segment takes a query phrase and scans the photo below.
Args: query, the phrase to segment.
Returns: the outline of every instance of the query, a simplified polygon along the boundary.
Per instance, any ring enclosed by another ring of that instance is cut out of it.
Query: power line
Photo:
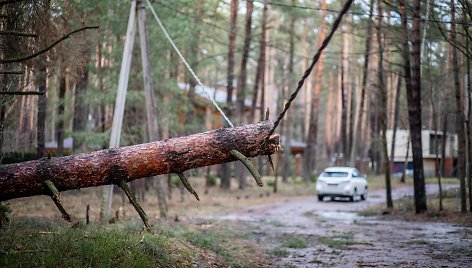
[[[150,8],[153,15],[156,20],[156,21],[163,32],[165,36],[176,52],[188,70],[203,90],[206,95],[217,109],[228,124],[229,126],[234,127],[234,126],[230,120],[219,106],[215,100],[211,95],[195,73],[189,64],[175,44],[165,28],[162,23],[158,16],[149,0],[145,0]]]
[[[294,5],[277,2],[269,2],[271,1],[266,2],[262,0],[244,0],[249,1],[257,2],[262,4],[267,3],[268,5],[277,6],[285,8],[294,8],[308,10],[324,11],[332,13],[339,13],[341,10],[329,9],[324,9],[317,7],[297,5]],[[423,18],[419,20],[423,21],[421,22],[442,23],[450,24],[453,23],[449,20],[425,19]],[[377,14],[372,16],[376,17],[401,20],[401,16],[383,15],[379,15]],[[346,12],[351,15],[364,16],[368,16],[369,14],[363,12],[351,11]],[[460,24],[470,26],[472,26],[472,23],[466,22],[457,22],[456,20],[455,24]],[[410,17],[407,17],[407,20],[413,21],[414,19]]]
[[[207,21],[200,17],[195,16],[182,11],[172,6],[161,1],[152,1],[182,16],[197,20],[202,23],[218,29],[226,33],[229,33],[229,30],[216,24]],[[280,51],[285,53],[289,53],[288,48],[281,47],[280,45],[276,45],[273,43],[279,43],[279,40],[272,40],[267,43],[267,47],[273,48]],[[207,38],[211,38],[212,40],[216,41],[221,45],[228,45],[227,43],[217,40],[211,37],[207,36]],[[324,54],[340,54],[340,51],[325,51]],[[303,58],[311,59],[311,57],[297,53],[294,54],[297,56]],[[365,52],[352,52],[347,54],[353,55],[362,54]],[[238,32],[237,35],[240,37],[245,37]],[[365,37],[358,34],[356,35],[360,37]]]

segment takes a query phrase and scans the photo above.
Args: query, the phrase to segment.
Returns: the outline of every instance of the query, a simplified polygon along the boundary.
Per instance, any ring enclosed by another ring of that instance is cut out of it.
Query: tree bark
[[[154,95],[154,84],[152,76],[152,72],[150,63],[148,47],[148,40],[147,36],[146,19],[145,7],[143,3],[140,3],[137,9],[139,34],[140,40],[143,75],[145,94],[146,98],[145,98],[147,121],[149,141],[155,141],[159,139],[158,130],[157,112],[156,101]],[[160,216],[162,218],[166,218],[168,209],[166,199],[163,176],[156,181],[157,194]],[[144,189],[143,191],[142,190],[144,196]]]
[[[400,181],[402,183],[406,183],[406,171],[408,167],[408,163],[409,155],[411,141],[411,133],[409,133],[407,139],[407,146],[406,151],[403,168],[402,175]]]
[[[399,114],[400,108],[399,110],[401,92],[401,88],[402,82],[401,84],[402,79],[402,75],[400,73],[397,80],[397,84],[394,108],[393,128],[392,133],[393,131],[392,138],[392,142],[391,146],[390,159],[391,163],[394,163],[395,159],[394,160],[395,155],[395,151],[396,135],[398,126],[399,118]]]
[[[287,182],[288,178],[291,174],[291,149],[292,131],[293,125],[290,112],[285,115],[284,130],[285,146],[283,154],[282,179],[283,182]],[[283,90],[287,90],[286,94],[283,95],[289,96],[290,94],[289,89],[290,85],[294,84],[294,63],[295,37],[295,16],[292,15],[290,19],[289,34],[290,38],[289,45],[289,52],[288,75],[289,81],[288,86],[284,86]],[[291,2],[294,4],[294,1]]]
[[[304,162],[303,175],[305,182],[309,182],[315,176],[316,160],[317,148],[316,148],[318,133],[319,100],[320,90],[321,92],[321,86],[323,82],[323,54],[321,54],[320,58],[315,70],[316,74],[315,85],[311,95],[311,102],[309,116],[309,124],[308,137],[307,137],[305,153],[303,158]],[[322,23],[320,27],[319,44],[326,38],[326,25],[325,18],[327,14],[326,7],[326,1],[324,0],[321,3],[321,8],[323,11],[321,19]]]
[[[228,54],[227,77],[227,101],[226,99],[227,106],[225,110],[227,116],[231,117],[233,109],[233,100],[232,100],[234,85],[233,87],[234,77],[234,69],[235,61],[234,56],[236,47],[236,43],[237,27],[236,28],[237,20],[237,13],[239,4],[239,0],[231,0],[230,30],[229,37]],[[220,188],[224,189],[231,189],[231,170],[232,166],[229,164],[223,164],[221,168],[222,168],[222,175]]]
[[[256,69],[256,74],[252,99],[252,104],[250,118],[250,122],[255,122],[256,116],[255,118],[258,95],[259,87],[261,87],[261,104],[263,104],[263,95],[265,84],[265,70],[266,46],[267,26],[268,6],[265,1],[264,5],[262,17],[262,29],[261,33],[260,44],[259,43],[260,49],[259,56]],[[261,105],[260,110],[265,111]]]
[[[59,155],[63,155],[64,151],[64,131],[65,107],[64,107],[66,88],[66,83],[65,70],[62,71],[65,72],[61,75],[59,83],[58,110],[58,115],[57,130],[56,128],[57,133],[56,138],[57,136],[57,145],[58,153]]]
[[[252,1],[247,1],[246,20],[245,26],[244,43],[241,64],[240,73],[238,79],[236,115],[239,124],[244,124],[244,112],[246,95],[247,73],[247,64],[249,56],[249,52],[251,39],[251,27],[252,23],[253,3]],[[236,176],[239,182],[239,189],[245,189],[246,183],[246,169],[242,166],[242,162],[236,165]]]
[[[129,182],[140,178],[171,173],[181,173],[186,170],[201,167],[235,161],[230,152],[233,148],[248,157],[274,154],[279,146],[279,135],[272,135],[268,142],[262,145],[274,123],[267,121],[258,123],[231,128],[224,128],[203,133],[144,144],[97,151],[92,153],[53,158],[48,158],[20,163],[0,166],[0,201],[49,193],[44,181],[51,180],[60,191],[118,183],[121,179]]]
[[[45,62],[42,62],[39,68],[37,80],[36,82],[38,86],[38,91],[42,93],[38,98],[37,124],[37,139],[36,150],[37,158],[41,158],[44,156],[45,144],[45,136],[46,114],[47,98],[46,91],[47,93],[46,82],[47,71],[46,67]],[[40,60],[45,61],[46,59],[43,58]]]
[[[467,155],[468,153],[467,161],[468,161],[467,165],[468,169],[467,176],[467,183],[469,187],[468,191],[469,205],[469,212],[472,212],[472,128],[471,130],[472,124],[471,120],[472,118],[472,84],[471,71],[470,58],[468,57],[466,58],[467,76],[468,102],[467,130],[468,144],[468,150]],[[470,44],[469,37],[466,41],[466,46],[468,51]]]
[[[378,0],[377,5],[378,14],[377,21],[377,31],[378,53],[378,82],[380,101],[381,106],[378,110],[380,114],[380,120],[382,131],[382,138],[381,136],[383,158],[384,162],[384,168],[386,188],[386,198],[387,208],[393,208],[393,205],[391,189],[390,166],[390,160],[389,160],[386,134],[387,130],[387,93],[386,86],[384,80],[383,57],[382,30],[382,7],[381,0]]]
[[[421,9],[421,4],[420,0],[413,1],[413,19],[412,42],[412,52],[411,50],[412,65],[410,66],[409,56],[410,52],[408,41],[408,34],[406,13],[404,0],[400,0],[400,10],[404,37],[403,44],[403,50],[405,62],[405,75],[407,90],[408,111],[409,117],[410,131],[413,157],[414,189],[415,209],[416,213],[421,213],[427,210],[425,185],[422,152],[422,141],[421,132],[422,128],[421,109],[421,74],[420,70],[421,66],[420,52],[421,40],[420,31]]]
[[[89,71],[88,62],[87,62],[78,73],[78,79],[76,88],[75,93],[74,106],[73,133],[82,132],[86,130],[88,110],[86,105],[85,100],[88,84],[88,75]],[[83,143],[83,139],[80,134],[78,137],[74,136],[73,146],[74,152],[81,149]],[[87,51],[85,56],[88,60],[89,56],[89,51]]]
[[[451,28],[450,35],[451,41],[453,45],[452,50],[452,55],[453,75],[455,92],[456,104],[456,123],[458,139],[457,162],[457,176],[459,180],[460,184],[461,212],[465,213],[467,211],[466,198],[466,187],[465,183],[466,167],[466,153],[465,149],[466,145],[466,135],[464,123],[465,122],[463,108],[463,97],[460,86],[459,69],[457,53],[456,27],[455,22],[455,5],[454,0],[451,0],[450,4],[451,10]]]
[[[435,162],[436,170],[435,168],[437,178],[438,180],[438,185],[439,193],[438,191],[439,199],[439,211],[443,211],[442,194],[442,184],[441,182],[442,176],[440,164],[441,163],[439,157],[439,142],[438,135],[439,121],[439,117],[437,112],[437,108],[435,104],[437,100],[439,99],[435,98],[434,86],[435,85],[431,86],[431,101],[433,117],[434,122],[435,150]],[[444,137],[445,133],[443,133]]]

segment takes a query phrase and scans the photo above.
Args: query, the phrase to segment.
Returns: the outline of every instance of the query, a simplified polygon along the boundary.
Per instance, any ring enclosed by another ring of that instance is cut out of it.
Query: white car
[[[359,199],[363,200],[367,200],[368,188],[367,181],[364,175],[361,174],[356,168],[350,167],[331,167],[324,170],[317,180],[316,187],[317,196],[319,201],[323,201],[324,197],[348,197],[350,201],[355,201]]]

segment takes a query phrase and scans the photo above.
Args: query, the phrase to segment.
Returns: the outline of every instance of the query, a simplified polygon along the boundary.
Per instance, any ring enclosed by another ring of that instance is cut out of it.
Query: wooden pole
[[[159,140],[156,101],[154,95],[154,84],[152,76],[152,72],[150,63],[149,54],[147,32],[145,7],[144,3],[140,3],[137,10],[138,20],[138,28],[139,32],[141,53],[143,73],[145,95],[145,99],[147,119],[148,133],[150,141],[154,141]],[[157,190],[157,194],[160,216],[164,218],[167,216],[167,207],[166,198],[164,190],[164,185],[162,180],[158,180],[156,183]]]
[[[131,5],[126,37],[122,60],[118,87],[115,105],[109,148],[119,147],[123,119],[129,75],[132,57],[132,53],[136,31],[136,0],[132,0]],[[102,218],[102,222],[108,222],[112,205],[113,185],[111,185],[103,188],[101,214]]]
[[[275,134],[271,136],[268,142],[264,142],[273,124],[271,121],[263,121],[259,123],[230,128],[224,128],[198,134],[137,145],[103,150],[91,153],[37,160],[0,166],[0,201],[23,197],[47,194],[51,194],[44,182],[48,180],[52,180],[59,191],[112,184],[116,184],[121,180],[128,182],[145,177],[171,173],[181,173],[189,169],[224,163],[239,160],[230,153],[231,149],[237,150],[247,157],[254,157],[260,155],[269,155],[275,153],[279,145],[279,137]]]

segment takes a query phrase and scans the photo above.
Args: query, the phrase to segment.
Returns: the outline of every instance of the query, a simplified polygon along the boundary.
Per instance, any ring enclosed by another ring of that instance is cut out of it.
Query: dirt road
[[[246,225],[253,230],[254,238],[258,244],[266,246],[270,255],[271,267],[472,267],[472,228],[461,227],[443,223],[421,222],[389,221],[379,220],[374,217],[360,217],[357,212],[385,202],[385,191],[370,192],[369,200],[360,202],[334,201],[317,202],[313,197],[269,205],[253,207],[231,214],[208,217],[214,220],[223,221],[233,221]],[[411,187],[395,189],[392,196],[396,199],[404,196],[413,194]],[[437,191],[436,185],[427,185],[427,193],[431,194]],[[456,187],[448,184],[447,188]]]

